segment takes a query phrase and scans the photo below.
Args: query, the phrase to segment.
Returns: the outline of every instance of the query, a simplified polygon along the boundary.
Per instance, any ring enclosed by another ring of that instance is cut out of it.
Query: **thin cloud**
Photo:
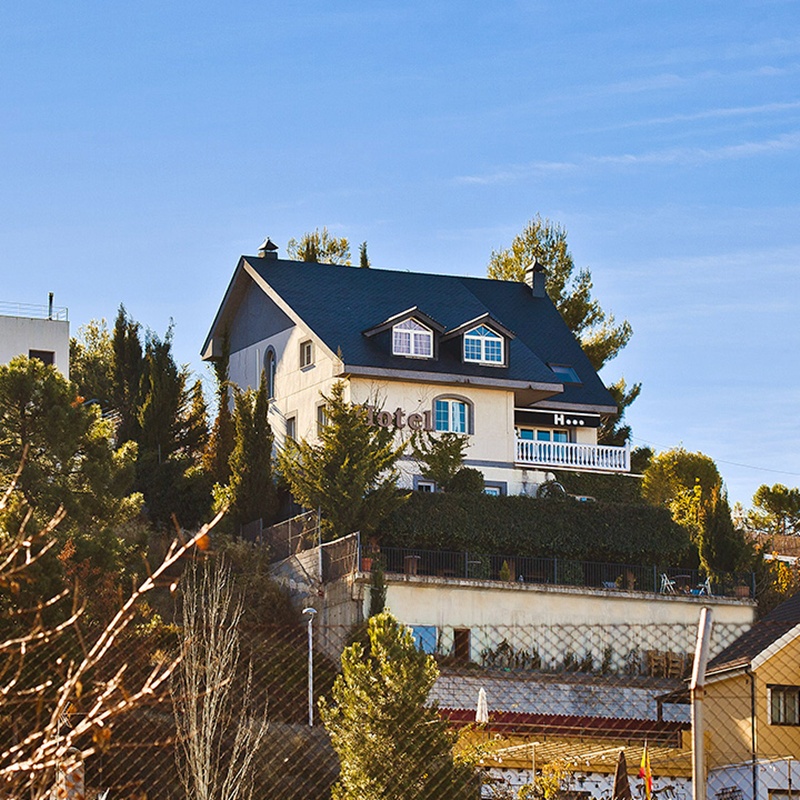
[[[667,125],[680,122],[688,122],[700,120],[763,115],[800,109],[800,101],[763,104],[752,106],[745,106],[722,108],[715,108],[688,114],[677,114],[669,116],[638,120],[622,123],[593,130],[614,130],[638,127],[660,125]]]
[[[770,139],[712,148],[672,148],[641,153],[616,154],[597,156],[588,156],[572,161],[539,161],[524,165],[511,166],[495,172],[477,175],[456,176],[455,182],[462,184],[488,185],[514,182],[547,172],[564,172],[594,166],[633,166],[667,164],[690,165],[747,158],[767,154],[794,150],[800,147],[800,131],[783,134]]]

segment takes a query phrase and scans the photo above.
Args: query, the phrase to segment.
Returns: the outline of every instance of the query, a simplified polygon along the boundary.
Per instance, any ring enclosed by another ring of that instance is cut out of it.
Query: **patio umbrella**
[[[482,686],[479,690],[478,697],[475,720],[476,724],[487,724],[489,721],[488,707],[485,689]]]
[[[614,783],[612,796],[612,800],[633,800],[628,778],[627,764],[624,752],[624,750],[620,750],[616,767],[614,778]]]

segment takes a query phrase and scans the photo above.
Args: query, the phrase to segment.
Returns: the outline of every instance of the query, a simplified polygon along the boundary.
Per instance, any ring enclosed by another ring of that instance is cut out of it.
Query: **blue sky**
[[[356,245],[365,239],[376,267],[483,276],[491,251],[505,246],[536,212],[565,225],[576,264],[591,268],[600,304],[634,326],[632,344],[604,371],[604,378],[643,382],[643,393],[629,412],[636,443],[703,451],[718,461],[732,498],[747,503],[760,483],[800,484],[800,337],[797,308],[800,296],[800,1],[742,2],[403,2],[292,2],[52,3],[12,0],[0,5],[0,301],[44,304],[49,290],[69,309],[73,331],[92,318],[113,318],[121,301],[140,322],[161,333],[174,318],[176,356],[204,375],[198,352],[239,255],[254,252],[267,233],[284,249],[287,239],[324,224]]]

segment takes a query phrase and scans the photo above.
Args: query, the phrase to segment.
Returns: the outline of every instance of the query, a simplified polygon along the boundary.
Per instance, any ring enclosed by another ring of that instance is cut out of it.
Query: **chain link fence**
[[[409,626],[413,658],[396,643],[381,656],[349,655],[350,675],[362,676],[343,692],[342,649],[369,646],[365,624],[347,628],[325,624],[323,614],[288,625],[251,625],[245,608],[235,636],[238,658],[232,663],[205,649],[194,665],[198,688],[186,696],[186,682],[175,677],[188,663],[189,634],[182,623],[136,625],[121,634],[72,695],[54,735],[71,741],[33,780],[28,757],[58,700],[58,684],[68,679],[76,653],[89,644],[70,635],[48,637],[19,649],[4,645],[0,716],[1,798],[78,797],[66,778],[83,769],[83,797],[124,798],[251,797],[269,799],[346,798],[608,798],[619,795],[621,753],[632,797],[651,795],[684,800],[692,795],[691,705],[688,686],[697,632],[692,626],[483,626],[467,630],[432,626]],[[792,798],[800,784],[800,649],[793,609],[783,607],[742,636],[726,624],[715,625],[703,704],[705,723],[703,765],[710,799]],[[133,695],[153,671],[178,660],[171,677],[104,720],[83,727],[101,696],[121,699]],[[186,774],[204,770],[215,775],[202,793],[187,790]],[[176,707],[194,717],[195,728],[176,718]],[[203,749],[187,750],[187,739],[203,742]],[[559,658],[541,658],[543,653],[561,653]],[[243,755],[242,736],[250,736]]]

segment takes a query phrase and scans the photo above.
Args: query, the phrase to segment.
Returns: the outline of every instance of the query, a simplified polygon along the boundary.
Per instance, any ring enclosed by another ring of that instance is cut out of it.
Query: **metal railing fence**
[[[533,557],[487,554],[464,551],[445,551],[410,548],[383,547],[378,551],[362,546],[360,564],[362,571],[370,571],[375,560],[379,558],[385,572],[389,573],[473,580],[503,580],[526,584],[544,584],[613,590],[656,592],[679,595],[700,596],[711,594],[718,596],[748,598],[755,597],[754,573],[733,575],[707,582],[706,576],[700,570],[666,566],[586,561],[561,558]]]

